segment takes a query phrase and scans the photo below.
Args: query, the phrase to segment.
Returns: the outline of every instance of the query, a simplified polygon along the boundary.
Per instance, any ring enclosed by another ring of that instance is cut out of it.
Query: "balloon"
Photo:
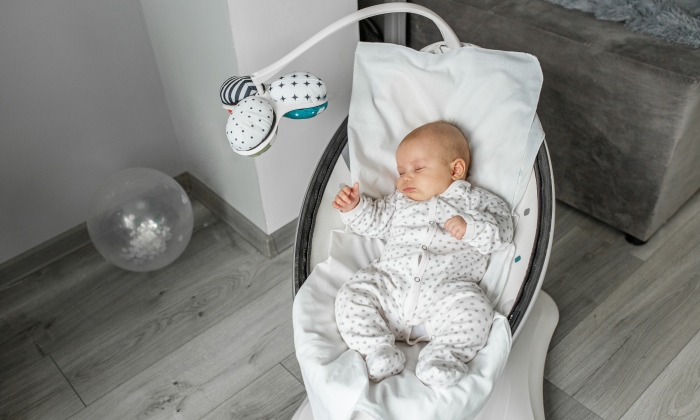
[[[97,250],[111,263],[126,270],[142,272],[156,270],[173,262],[185,249],[191,237],[193,228],[193,214],[191,202],[183,188],[172,178],[161,172],[146,168],[131,168],[115,173],[99,186],[92,201],[87,226],[90,237]]]

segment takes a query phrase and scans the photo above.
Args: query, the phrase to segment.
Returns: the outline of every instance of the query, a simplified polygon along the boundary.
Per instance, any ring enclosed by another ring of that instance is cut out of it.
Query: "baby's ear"
[[[452,176],[453,180],[464,180],[466,177],[466,173],[467,169],[466,166],[466,162],[461,158],[457,158],[452,162],[451,166],[452,172]]]

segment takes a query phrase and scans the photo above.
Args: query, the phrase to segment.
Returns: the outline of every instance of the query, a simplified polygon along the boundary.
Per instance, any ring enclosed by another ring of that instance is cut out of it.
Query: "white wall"
[[[109,175],[125,167],[146,166],[174,175],[184,171],[167,108],[155,60],[138,0],[23,0],[0,2],[0,263],[9,259],[85,221],[90,200],[97,185]]]
[[[329,108],[319,116],[308,120],[298,120],[282,119],[275,144],[268,152],[254,159],[265,218],[267,233],[272,233],[298,216],[306,188],[317,163],[327,143],[348,114],[352,80],[354,54],[359,37],[356,24],[337,33],[318,44],[281,71],[279,75],[295,71],[308,71],[320,77],[329,86]],[[257,0],[253,2],[246,0],[228,0],[231,22],[239,69],[242,75],[250,74],[267,66],[285,55],[317,32],[336,20],[357,10],[357,0]]]
[[[208,186],[261,229],[266,231],[266,225],[254,160],[236,154],[231,150],[225,135],[225,126],[228,114],[221,106],[218,94],[221,84],[230,76],[239,74],[233,36],[228,16],[228,6],[226,0],[141,0],[147,25],[176,134],[186,169]]]

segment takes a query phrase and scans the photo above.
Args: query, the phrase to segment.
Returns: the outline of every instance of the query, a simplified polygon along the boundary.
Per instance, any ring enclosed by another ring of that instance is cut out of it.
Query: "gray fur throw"
[[[670,42],[689,45],[695,48],[700,48],[700,0],[546,0],[550,2],[568,8],[595,14],[596,19],[623,22],[630,30],[664,39]]]

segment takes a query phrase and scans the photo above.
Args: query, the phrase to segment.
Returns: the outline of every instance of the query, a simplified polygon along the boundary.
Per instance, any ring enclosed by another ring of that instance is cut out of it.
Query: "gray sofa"
[[[536,56],[542,65],[544,80],[538,111],[547,136],[558,199],[626,233],[639,241],[645,241],[654,234],[700,186],[700,51],[631,32],[618,23],[599,21],[589,14],[565,9],[539,0],[417,0],[411,2],[431,8],[448,22],[461,40],[487,48],[527,52]],[[408,19],[408,44],[415,49],[442,39],[435,26],[423,17],[412,15]]]

